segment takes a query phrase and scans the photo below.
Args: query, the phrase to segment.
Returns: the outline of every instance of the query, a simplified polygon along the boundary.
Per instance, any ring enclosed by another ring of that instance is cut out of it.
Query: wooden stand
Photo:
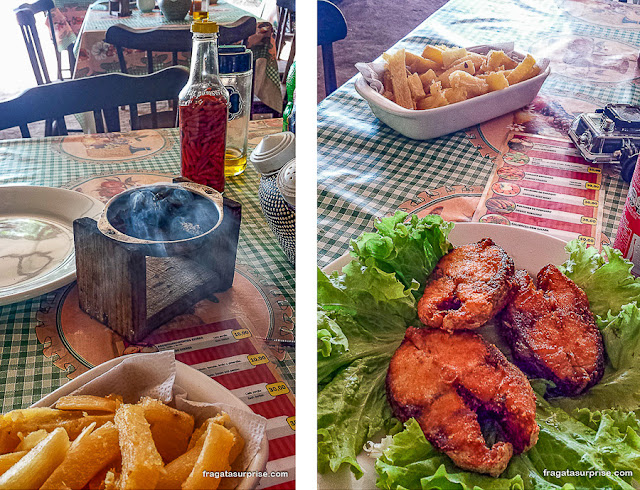
[[[74,221],[74,234],[79,302],[80,308],[90,316],[119,334],[132,343],[137,343],[152,331],[213,293],[224,291],[232,287],[241,216],[241,204],[225,198],[222,224],[199,247],[180,256],[159,257],[147,256],[139,245],[120,242],[109,238],[99,231],[96,222],[90,218],[81,218]]]
[[[131,12],[129,2],[129,0],[109,0],[109,15],[116,15],[116,13],[118,17],[123,17],[130,16]]]

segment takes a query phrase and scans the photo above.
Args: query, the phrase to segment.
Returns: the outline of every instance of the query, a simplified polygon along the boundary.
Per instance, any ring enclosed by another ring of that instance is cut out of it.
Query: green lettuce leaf
[[[398,211],[394,216],[383,218],[374,225],[378,232],[365,233],[351,243],[353,250],[352,255],[361,259],[372,258],[374,265],[383,271],[396,274],[401,283],[408,289],[415,280],[420,284],[420,289],[416,293],[416,297],[420,296],[424,288],[426,281],[441,257],[447,253],[452,247],[447,238],[454,224],[443,220],[439,215],[429,215],[423,218],[419,218],[415,215],[411,216],[409,223],[403,223],[407,219],[408,213]]]
[[[586,294],[589,300],[591,311],[600,318],[606,318],[609,313],[615,316],[620,312],[623,305],[640,302],[640,278],[635,278],[630,272],[633,264],[622,256],[621,252],[605,245],[601,254],[593,247],[588,247],[576,239],[567,244],[566,249],[570,256],[567,260],[559,269],[577,284]]]
[[[319,330],[326,330],[329,322],[337,326],[345,339],[344,348],[319,349],[318,362],[318,466],[320,472],[337,471],[342,464],[348,464],[359,478],[363,473],[355,457],[362,449],[364,443],[377,432],[383,430],[390,432],[396,423],[387,404],[384,382],[391,357],[401,341],[408,324],[416,318],[416,301],[412,294],[412,289],[405,290],[393,274],[384,273],[374,266],[363,266],[356,260],[343,269],[343,274],[319,277],[318,287],[321,312]]]
[[[600,319],[599,325],[605,345],[608,359],[612,367],[617,370],[635,367],[640,367],[640,310],[636,303],[630,303],[622,306],[619,312],[614,316],[610,311],[605,319]]]
[[[385,384],[386,373],[393,350],[357,359],[339,372],[318,394],[317,402],[318,416],[318,468],[321,473],[338,470],[342,464],[348,464],[358,479],[363,475],[362,470],[356,460],[356,455],[360,453],[365,442],[381,430],[392,434],[397,422],[393,417],[386,399]]]
[[[348,341],[342,330],[336,321],[331,318],[323,311],[317,311],[317,331],[318,345],[317,350],[323,357],[327,357],[333,354],[339,354],[348,351]]]
[[[492,490],[496,489],[515,490],[521,490],[525,488],[521,477],[517,475],[511,478],[495,478],[461,470],[455,466],[445,454],[435,449],[426,439],[419,425],[413,418],[405,423],[405,430],[393,436],[393,442],[377,460],[375,466],[378,477],[377,485],[380,489],[387,490],[416,489],[458,489],[462,490],[473,489]]]
[[[461,470],[455,466],[447,456],[433,448],[426,439],[417,422],[411,418],[405,425],[405,430],[395,435],[390,446],[376,462],[379,488],[387,490],[418,489],[535,489],[632,489],[632,477],[619,477],[614,475],[613,471],[630,471],[640,476],[640,426],[635,414],[622,411],[610,410],[595,412],[584,409],[571,416],[561,409],[553,407],[540,397],[537,408],[537,421],[540,426],[539,442],[527,452],[513,457],[504,473],[497,478]],[[572,475],[553,473],[567,470],[578,472],[605,472],[597,475],[585,473]]]
[[[318,336],[325,335],[321,330],[325,330],[329,321],[338,327],[344,339],[340,341],[344,349],[319,349],[318,362],[318,381],[321,386],[327,383],[336,373],[356,360],[386,352],[390,357],[401,341],[407,326],[415,321],[417,313],[415,299],[411,293],[418,284],[413,284],[411,289],[405,289],[393,274],[382,272],[368,261],[366,266],[355,260],[343,268],[342,273],[335,272],[328,277],[318,269],[318,306],[322,315],[318,318],[325,321],[318,324]]]
[[[318,271],[318,454],[319,472],[336,471],[344,464],[348,465],[358,478],[363,473],[355,459],[365,442],[381,429],[391,434],[398,425],[386,401],[385,379],[390,359],[402,340],[407,326],[417,323],[417,290],[440,259],[451,248],[446,238],[453,226],[435,215],[420,219],[414,216],[405,224],[406,213],[398,212],[394,217],[382,219],[377,225],[378,233],[366,233],[353,243],[353,260],[339,272],[335,272],[328,276]]]
[[[608,360],[603,379],[586,393],[580,396],[572,398],[558,398],[550,400],[552,404],[569,411],[585,407],[595,411],[610,408],[633,410],[640,408],[640,310],[634,302],[621,307],[620,312],[615,316],[609,313],[605,319],[599,319],[598,323],[602,333]]]
[[[629,419],[629,412],[610,410],[595,413],[585,409],[574,417],[562,409],[552,406],[541,397],[537,399],[536,420],[540,427],[540,432],[537,444],[527,452],[513,458],[503,476],[510,477],[521,474],[525,483],[525,488],[543,489],[550,488],[559,488],[566,483],[580,489],[600,489],[604,488],[621,489],[631,489],[631,477],[616,477],[612,471],[633,471],[636,476],[640,474],[640,452],[635,441],[638,421],[633,414],[634,422]],[[568,475],[553,477],[547,471],[611,471],[611,476],[596,475],[572,476]],[[628,426],[631,436],[625,433]]]
[[[640,408],[640,281],[631,274],[632,263],[622,257],[619,251],[603,245],[602,254],[592,247],[587,248],[581,241],[574,240],[565,247],[570,256],[560,269],[584,291],[589,299],[590,307],[596,318],[596,322],[602,334],[607,360],[607,366],[602,380],[583,395],[572,398],[559,398],[551,400],[552,404],[569,411],[585,407],[592,410],[599,410],[611,408],[634,410]]]
[[[380,322],[396,327],[405,326],[416,319],[417,313],[416,306],[417,302],[411,292],[418,288],[418,284],[414,283],[407,289],[397,280],[394,274],[381,271],[369,259],[363,264],[356,260],[352,261],[343,268],[342,273],[335,272],[327,276],[318,269],[318,307],[325,311],[335,311],[350,315],[358,319],[375,325]]]

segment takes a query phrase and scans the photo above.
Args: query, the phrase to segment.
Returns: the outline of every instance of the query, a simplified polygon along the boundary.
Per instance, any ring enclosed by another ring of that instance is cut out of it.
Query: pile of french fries
[[[536,65],[536,61],[529,53],[521,63],[513,60],[502,51],[490,51],[486,56],[468,51],[464,48],[452,48],[440,45],[427,45],[421,56],[407,52],[403,49],[391,55],[385,53],[383,57],[387,63],[383,76],[384,96],[404,108],[422,110],[436,108],[463,101],[467,99],[505,88],[533,77],[540,73],[540,68]]]
[[[236,484],[233,479],[215,478],[211,474],[237,469],[231,467],[244,448],[244,441],[226,413],[222,412],[196,428],[193,416],[151,398],[142,398],[138,404],[123,404],[121,397],[112,395],[105,397],[81,395],[60,397],[54,408],[33,408],[9,412],[0,418],[0,489],[43,489],[47,490],[78,489],[104,490],[145,489],[232,489]]]

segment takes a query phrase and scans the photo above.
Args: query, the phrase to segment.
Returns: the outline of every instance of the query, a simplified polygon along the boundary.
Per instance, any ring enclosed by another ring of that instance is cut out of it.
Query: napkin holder
[[[222,292],[232,287],[241,218],[241,204],[224,197],[222,219],[214,232],[196,242],[180,248],[166,248],[166,256],[159,256],[155,249],[136,243],[124,243],[108,236],[94,219],[84,217],[73,222],[79,303],[80,308],[91,317],[117,333],[132,343],[137,343],[163,324],[186,311],[199,301],[218,292]]]

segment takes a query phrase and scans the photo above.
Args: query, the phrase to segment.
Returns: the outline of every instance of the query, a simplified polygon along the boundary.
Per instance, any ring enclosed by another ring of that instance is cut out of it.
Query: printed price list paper
[[[152,334],[151,341],[159,351],[174,350],[176,359],[195,368],[214,379],[229,390],[258,414],[268,419],[266,434],[269,441],[269,458],[265,471],[267,475],[261,479],[258,489],[295,489],[295,400],[291,389],[283,379],[274,365],[271,349],[261,341],[255,338],[243,319],[233,318],[198,326]]]
[[[485,188],[479,204],[472,221],[503,224],[531,229],[555,236],[566,241],[577,239],[599,248],[601,237],[604,191],[601,187],[602,174],[600,165],[591,165],[581,157],[578,151],[569,139],[514,132],[510,132],[497,160],[497,164]]]

